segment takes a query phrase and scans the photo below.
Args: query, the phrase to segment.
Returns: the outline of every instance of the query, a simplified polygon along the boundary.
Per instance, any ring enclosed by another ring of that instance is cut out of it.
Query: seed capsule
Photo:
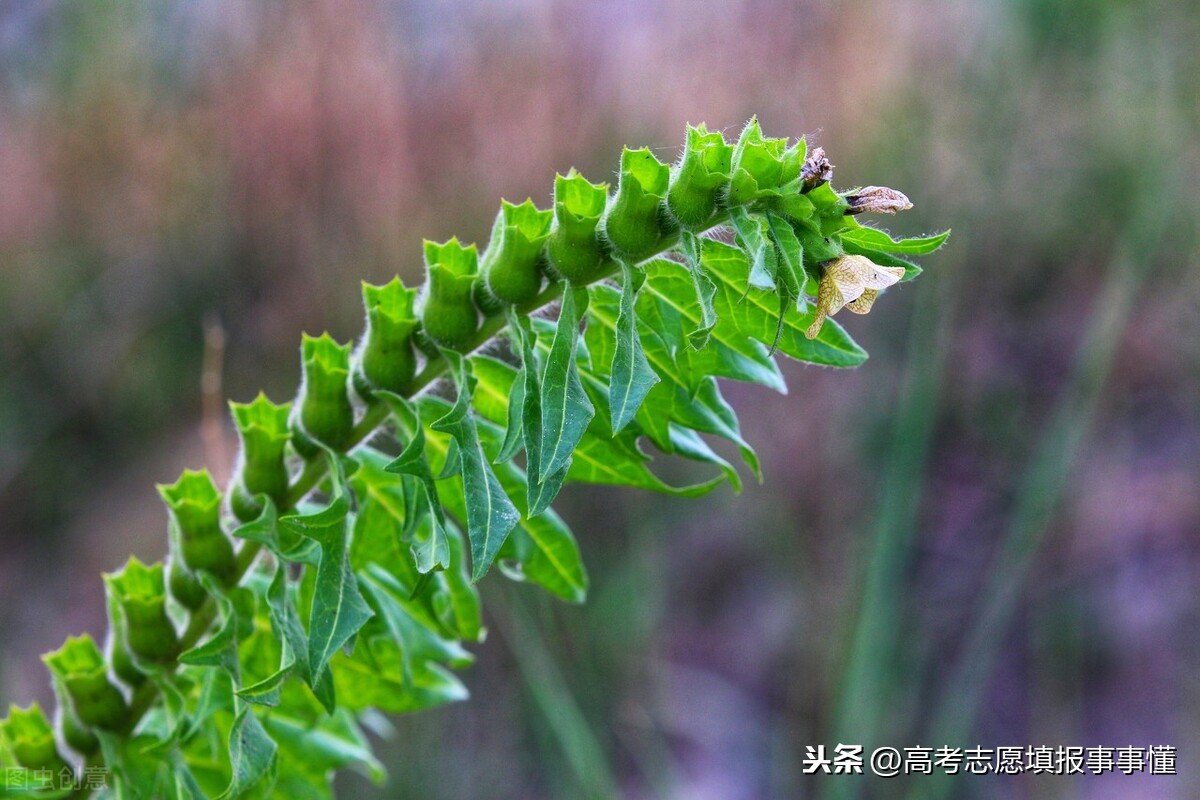
[[[354,357],[354,378],[356,389],[365,397],[369,398],[373,390],[379,389],[402,394],[407,390],[416,372],[417,362],[411,337],[419,324],[414,311],[415,289],[406,288],[397,277],[380,287],[363,282],[363,299],[366,312],[365,332]]]
[[[756,118],[752,118],[743,131],[733,151],[732,174],[728,201],[730,205],[742,205],[763,197],[777,197],[788,194],[798,194],[801,188],[799,183],[806,147],[802,140],[789,147],[786,138],[764,138]],[[797,180],[792,192],[782,191],[783,187]]]
[[[728,186],[731,170],[733,149],[719,132],[709,132],[702,123],[697,127],[688,126],[685,150],[679,162],[673,169],[668,194],[669,210],[684,228],[693,229],[707,223],[717,211],[722,192]]]
[[[171,596],[189,611],[194,611],[202,605],[207,597],[207,592],[196,576],[183,564],[181,558],[173,555],[168,562],[168,585]]]
[[[587,285],[606,273],[611,263],[607,257],[606,249],[598,235],[598,228],[607,200],[607,184],[593,184],[572,169],[566,176],[557,175],[555,180],[554,201],[554,224],[546,244],[546,252],[550,264],[557,273],[577,286]]]
[[[94,640],[86,634],[79,637],[70,637],[59,650],[44,655],[43,659],[55,679],[62,687],[78,720],[85,725],[111,731],[121,730],[127,723],[129,710],[121,693],[109,680],[104,659]]]
[[[13,704],[6,718],[0,719],[0,741],[5,741],[19,765],[32,770],[48,770],[56,774],[61,770],[70,768],[58,751],[53,728],[36,702],[24,710]]]
[[[463,247],[455,237],[442,244],[426,241],[423,245],[427,270],[427,281],[422,296],[418,299],[419,313],[425,333],[439,345],[455,350],[467,347],[481,325],[479,311],[473,299],[473,286],[478,276],[478,260],[476,246]]]
[[[255,496],[266,495],[279,507],[286,503],[288,487],[288,473],[284,458],[286,446],[291,437],[289,422],[292,403],[274,404],[262,392],[249,404],[229,403],[241,446],[231,492],[231,509],[242,522],[255,519],[262,509]],[[179,572],[173,566],[170,575],[173,595]]]
[[[630,151],[627,147],[623,150],[617,190],[604,218],[604,231],[608,241],[617,253],[630,261],[640,260],[652,254],[669,231],[664,212],[670,177],[670,168],[661,162],[646,148]]]
[[[196,471],[185,470],[176,483],[157,487],[178,529],[181,555],[188,568],[193,571],[207,570],[224,582],[232,576],[235,564],[232,544],[220,525],[221,495],[207,470]]]
[[[537,209],[529,198],[524,203],[516,206],[504,200],[494,223],[488,247],[483,256],[480,268],[488,290],[496,298],[504,303],[519,305],[531,302],[539,293],[542,283],[540,263],[543,246],[550,233],[553,211]]]
[[[342,450],[349,446],[354,424],[354,410],[349,396],[350,344],[338,344],[327,332],[316,338],[304,333],[302,339],[302,379],[297,407],[293,409],[292,430],[298,452],[307,459],[319,454],[319,449],[311,442],[314,440],[336,450]]]
[[[109,591],[119,606],[124,620],[122,633],[125,642],[136,657],[150,662],[165,663],[172,662],[179,652],[178,635],[166,611],[166,591],[163,566],[161,562],[148,566],[132,556],[122,570],[104,576]]]
[[[64,742],[74,751],[84,756],[92,755],[99,750],[99,741],[95,734],[81,723],[67,706],[60,697],[60,704],[57,710],[57,715]]]

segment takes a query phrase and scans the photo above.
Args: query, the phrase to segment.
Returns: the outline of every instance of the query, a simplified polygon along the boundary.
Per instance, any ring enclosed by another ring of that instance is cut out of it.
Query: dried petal
[[[893,214],[912,208],[912,203],[904,194],[891,188],[875,186],[867,186],[844,198],[849,202],[849,209],[844,213],[852,215],[868,212]]]
[[[805,193],[831,180],[834,166],[826,156],[823,148],[817,147],[809,155],[805,161],[801,171],[801,177]]]

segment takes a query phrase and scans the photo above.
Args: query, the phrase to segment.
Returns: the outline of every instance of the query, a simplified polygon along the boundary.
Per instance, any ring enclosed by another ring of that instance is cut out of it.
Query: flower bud
[[[297,451],[306,458],[313,458],[320,450],[311,442],[314,440],[336,450],[342,450],[349,446],[354,426],[354,413],[349,394],[350,344],[340,345],[326,332],[318,338],[304,334],[302,338],[302,377],[298,405],[293,409],[292,426]]]
[[[912,208],[912,203],[903,193],[886,187],[868,186],[860,189],[851,194],[846,195],[845,199],[850,207],[844,212],[849,215],[853,215],[867,212],[893,214]]]
[[[482,259],[481,269],[487,288],[493,296],[504,303],[522,305],[533,301],[539,293],[542,283],[540,260],[544,244],[549,235],[553,217],[553,211],[538,209],[528,198],[523,204],[517,206],[502,200],[502,208],[495,221],[488,247]]]
[[[425,333],[439,345],[458,350],[467,347],[479,329],[481,323],[479,311],[473,299],[473,286],[478,276],[478,260],[475,246],[463,247],[455,237],[442,244],[425,241],[424,251],[428,277],[425,288],[419,300],[421,320]]]
[[[130,651],[138,658],[155,663],[167,663],[173,661],[180,651],[176,629],[166,612],[166,590],[162,562],[147,566],[135,557],[131,557],[121,571],[104,575],[107,587],[119,606],[125,623],[121,632]]]
[[[71,769],[58,751],[53,728],[36,702],[23,710],[13,705],[6,717],[0,720],[0,739],[6,741],[19,766],[33,770],[49,770],[56,773],[63,769]]]
[[[85,725],[111,731],[121,730],[128,722],[129,710],[121,693],[109,680],[104,659],[94,640],[86,634],[79,637],[70,637],[59,650],[44,655],[43,659],[55,679],[62,687],[78,720]]]
[[[733,149],[719,132],[709,132],[702,123],[697,127],[688,126],[685,150],[679,162],[674,168],[668,193],[668,207],[683,228],[692,229],[704,226],[714,215],[721,200],[721,193],[729,184]]]
[[[364,397],[369,398],[373,390],[378,389],[399,393],[406,391],[416,372],[417,362],[411,336],[419,324],[414,311],[415,289],[408,289],[397,277],[381,287],[363,282],[363,299],[366,312],[365,332],[356,352],[354,375],[355,386]]]
[[[786,138],[764,138],[756,118],[752,118],[743,131],[733,151],[732,176],[728,200],[730,205],[742,205],[763,197],[777,197],[782,194],[781,188],[799,177],[803,165],[804,144],[799,142],[789,148]]]
[[[178,530],[181,555],[188,568],[193,571],[206,570],[224,582],[231,577],[235,567],[232,543],[223,530],[220,523],[221,496],[207,470],[196,471],[185,470],[176,483],[157,487]]]
[[[827,316],[832,316],[844,306],[854,313],[864,314],[869,311],[880,290],[897,283],[904,275],[904,268],[878,266],[862,255],[845,255],[826,264],[819,286],[815,318],[806,332],[807,339],[817,338]]]
[[[655,157],[647,147],[632,151],[626,147],[623,151],[617,190],[604,218],[604,230],[608,241],[616,251],[630,261],[637,261],[653,254],[668,231],[667,218],[663,211],[670,179],[670,168]]]
[[[285,462],[285,448],[292,435],[288,427],[292,403],[274,404],[262,392],[249,404],[229,403],[241,446],[231,490],[231,508],[239,520],[248,521],[255,519],[262,509],[255,496],[266,495],[281,508],[287,501],[289,476]],[[195,590],[184,586],[180,565],[173,563],[170,573],[172,592],[186,606],[193,608],[175,591],[178,580],[180,590],[194,594]]]
[[[554,199],[554,224],[546,244],[547,257],[551,266],[562,276],[577,286],[587,285],[606,273],[610,263],[603,244],[598,236],[597,229],[607,201],[607,184],[592,184],[572,169],[567,176],[557,175],[555,180]]]

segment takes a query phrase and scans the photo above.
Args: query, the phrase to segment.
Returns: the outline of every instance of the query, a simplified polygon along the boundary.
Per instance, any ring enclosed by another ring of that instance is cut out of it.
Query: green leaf
[[[699,484],[678,487],[666,484],[647,467],[652,459],[638,448],[637,441],[641,430],[631,425],[615,437],[609,426],[610,413],[599,413],[593,418],[589,431],[580,442],[573,456],[567,477],[576,482],[634,487],[677,496],[694,497],[707,493],[723,482],[721,476]],[[486,418],[496,424],[505,418],[506,411],[504,403],[517,373],[509,365],[487,356],[474,356],[473,362],[479,381],[475,397],[477,407]],[[581,369],[581,376],[587,383],[594,403],[601,407],[606,403],[606,377]],[[589,328],[589,336],[602,337],[602,331],[597,326]],[[589,311],[595,310],[598,304],[594,298]],[[616,309],[615,290],[610,305]],[[610,338],[609,344],[599,346],[612,350]],[[765,353],[765,347],[755,342],[758,347]],[[682,270],[681,266],[673,264],[674,268]]]
[[[236,683],[240,683],[240,668],[237,653],[237,636],[238,628],[237,611],[226,590],[209,574],[201,573],[199,577],[204,586],[217,601],[220,623],[216,632],[204,641],[179,655],[179,662],[186,665],[217,667],[223,668],[231,675]]]
[[[749,285],[755,288],[772,291],[776,291],[777,255],[769,237],[765,219],[759,215],[753,215],[744,208],[731,209],[731,219],[736,235],[749,259],[750,266],[749,277]]]
[[[949,230],[939,234],[922,237],[913,237],[896,240],[882,230],[865,226],[859,226],[843,231],[840,235],[843,243],[853,243],[860,246],[887,253],[909,255],[925,255],[933,253],[941,247],[950,236]]]
[[[230,784],[218,799],[237,798],[254,787],[266,795],[274,783],[277,757],[277,745],[265,730],[250,706],[242,703],[229,736],[229,752],[232,776]]]
[[[783,377],[766,346],[728,324],[716,326],[706,348],[697,351],[686,346],[685,338],[688,331],[700,322],[702,312],[689,292],[690,280],[686,267],[676,262],[656,258],[642,266],[647,280],[638,296],[637,312],[641,341],[653,370],[670,375],[668,379],[683,382],[693,391],[705,377],[712,375],[764,385],[782,393],[787,393]],[[604,363],[614,340],[604,329],[615,330],[619,297],[609,286],[593,286],[593,294],[589,307],[589,324],[585,338],[598,363]]]
[[[635,307],[635,298],[645,279],[645,272],[636,272],[623,263],[620,308],[616,323],[615,347],[611,367],[610,407],[613,432],[619,432],[633,419],[645,396],[660,379],[648,363],[638,334]]]
[[[729,324],[736,331],[765,343],[772,342],[778,329],[778,298],[774,293],[748,286],[749,264],[745,254],[738,249],[712,240],[704,240],[702,257],[718,288],[715,304],[719,319],[718,329]],[[845,367],[858,366],[866,360],[867,354],[832,320],[827,320],[817,339],[807,340],[804,329],[811,323],[815,309],[811,309],[805,315],[788,313],[785,317],[778,344],[779,351],[797,360],[828,366]]]
[[[281,658],[278,670],[261,680],[236,692],[237,696],[249,702],[269,707],[273,707],[279,705],[281,689],[285,680],[291,675],[296,666],[297,661],[293,650],[285,637],[281,644]]]
[[[311,528],[305,533],[321,545],[322,552],[310,614],[308,637],[308,660],[314,685],[320,683],[333,653],[346,644],[373,614],[361,596],[347,556],[345,519],[322,528]]]
[[[577,368],[576,355],[581,317],[587,307],[588,290],[567,288],[564,293],[558,324],[541,380],[541,402],[542,420],[541,461],[538,474],[539,483],[546,482],[546,476],[553,475],[565,467],[594,414],[594,408],[582,386]]]
[[[401,497],[408,497],[419,502],[420,507],[406,499],[400,517],[393,516],[400,527],[414,534],[422,517],[428,513],[430,520],[426,535],[413,540],[412,551],[418,572],[424,573],[449,567],[449,551],[446,534],[444,530],[445,522],[433,475],[425,454],[425,441],[424,430],[415,411],[405,399],[393,396],[401,406],[402,422],[410,440],[400,455],[382,468],[385,472],[406,476],[400,487]],[[398,404],[388,399],[395,415]],[[405,493],[406,485],[416,492]]]
[[[443,663],[456,668],[466,667],[474,662],[474,657],[457,642],[439,634],[437,621],[425,612],[421,605],[407,596],[404,588],[395,578],[377,565],[371,565],[363,574],[363,586],[375,609],[392,637],[401,647],[406,679],[411,679],[411,661],[415,659]]]
[[[713,464],[719,468],[735,493],[742,490],[741,478],[735,467],[714,451],[696,431],[676,424],[670,424],[668,434],[672,452],[688,459]]]
[[[495,464],[495,474],[504,490],[515,502],[522,519],[511,535],[505,550],[520,553],[522,575],[569,602],[582,602],[586,595],[588,581],[576,541],[563,521],[551,510],[535,516],[528,514],[524,503],[527,475],[512,463]],[[497,425],[485,419],[477,422],[480,435],[486,447],[497,447],[504,434]],[[461,518],[466,513],[462,493],[449,485],[442,493],[450,513]],[[491,370],[504,369],[511,375],[511,367],[481,356],[476,362],[480,374],[487,376]],[[422,401],[432,408],[445,405],[444,400],[428,398]],[[430,447],[445,447],[431,439]],[[501,415],[501,410],[493,408],[491,413]],[[486,387],[490,384],[481,380],[479,385]],[[504,395],[493,386],[491,390]],[[499,379],[493,373],[492,380]]]
[[[264,545],[279,558],[289,562],[316,565],[320,559],[319,547],[312,541],[301,536],[294,529],[280,526],[274,502],[267,496],[261,494],[258,498],[262,504],[262,510],[257,518],[236,528],[232,533],[233,537],[256,542]]]
[[[363,733],[351,715],[341,708],[315,727],[304,720],[277,713],[264,717],[264,726],[280,748],[305,765],[306,770],[324,773],[352,766],[359,767],[376,785],[386,780],[386,770],[373,754]]]
[[[717,319],[713,304],[716,287],[712,280],[707,274],[700,258],[700,246],[698,238],[692,232],[684,231],[681,235],[681,243],[696,300],[696,305],[700,311],[700,318],[694,327],[686,333],[688,345],[692,350],[702,350],[707,345],[713,329],[716,325]]]
[[[850,241],[843,241],[844,249],[847,253],[864,256],[877,265],[902,268],[906,271],[900,281],[907,281],[921,274],[923,268],[906,258],[888,253]]]
[[[456,353],[448,350],[445,354],[451,363],[458,389],[456,403],[445,416],[433,423],[432,429],[449,434],[458,445],[467,510],[468,537],[471,543],[472,565],[472,577],[476,582],[486,573],[507,536],[519,519],[519,513],[496,479],[482,446],[470,407],[473,380],[467,361]]]

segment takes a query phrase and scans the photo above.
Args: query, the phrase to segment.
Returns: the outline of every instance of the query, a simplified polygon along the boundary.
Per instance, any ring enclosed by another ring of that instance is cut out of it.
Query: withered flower
[[[905,270],[899,267],[886,267],[877,265],[862,255],[845,255],[826,264],[819,285],[815,319],[806,331],[807,338],[814,339],[818,336],[827,316],[832,316],[844,307],[856,314],[867,314],[881,290],[896,283],[903,277]]]
[[[912,208],[912,203],[904,194],[891,188],[875,186],[868,186],[858,190],[853,194],[844,197],[850,205],[845,214],[853,215],[868,212],[892,214]]]
[[[817,147],[807,157],[802,167],[800,176],[803,184],[802,192],[806,193],[831,180],[834,166],[826,156],[823,147]]]

